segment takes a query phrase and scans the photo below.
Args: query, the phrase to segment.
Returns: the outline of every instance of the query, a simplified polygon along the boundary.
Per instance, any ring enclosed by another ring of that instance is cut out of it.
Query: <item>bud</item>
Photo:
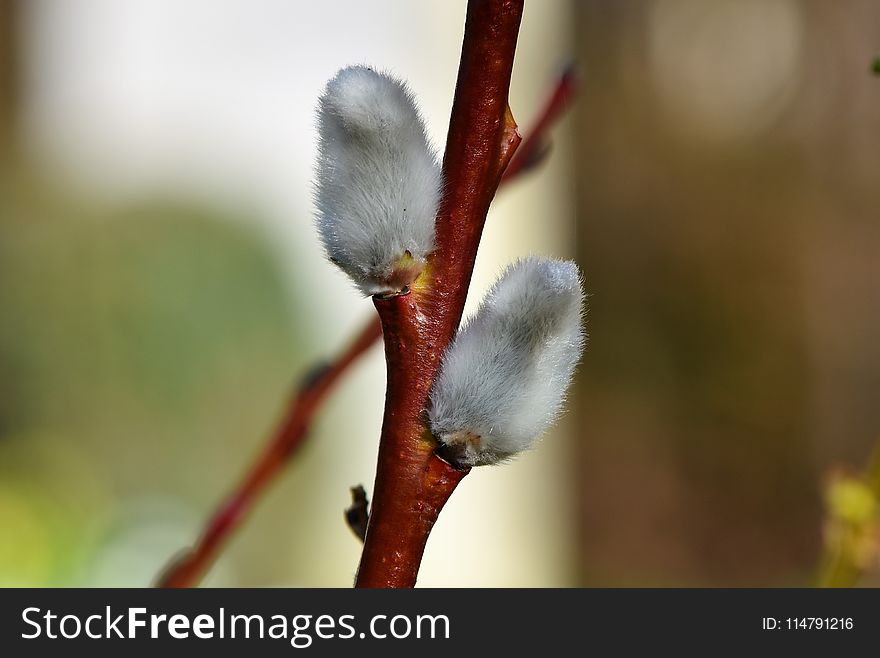
[[[442,445],[440,454],[456,466],[463,467],[497,463],[531,447],[557,417],[586,340],[582,325],[584,295],[577,266],[570,261],[529,258],[510,266],[495,284],[472,319],[465,324],[447,350],[431,395],[429,414],[431,430]]]
[[[329,82],[319,103],[318,116],[319,146],[316,187],[317,227],[328,258],[346,272],[365,295],[392,294],[399,292],[412,282],[424,268],[426,257],[433,247],[436,213],[441,190],[441,174],[435,153],[428,143],[424,126],[411,93],[403,82],[362,65],[341,69]]]

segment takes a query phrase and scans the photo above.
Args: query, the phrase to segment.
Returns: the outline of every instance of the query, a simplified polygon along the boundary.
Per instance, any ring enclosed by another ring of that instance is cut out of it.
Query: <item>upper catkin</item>
[[[319,102],[318,115],[319,146],[316,187],[317,227],[328,258],[348,274],[365,295],[394,294],[409,285],[424,267],[426,256],[433,248],[436,214],[441,191],[441,175],[436,156],[428,142],[424,126],[412,95],[404,83],[391,76],[363,66],[352,66],[341,70],[329,81]]]
[[[527,258],[509,267],[491,289],[475,315],[462,328],[444,355],[440,372],[431,393],[429,415],[431,430],[441,443],[441,454],[458,467],[466,467],[496,463],[529,448],[558,415],[574,371],[586,341],[582,323],[585,301],[578,268],[572,261]]]

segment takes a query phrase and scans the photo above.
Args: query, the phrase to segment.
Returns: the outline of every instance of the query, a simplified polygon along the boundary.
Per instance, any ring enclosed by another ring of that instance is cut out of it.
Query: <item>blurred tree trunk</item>
[[[13,146],[13,136],[19,98],[18,33],[18,21],[19,11],[18,0],[0,0],[0,153],[6,155]]]
[[[595,2],[574,2],[584,91],[577,109],[578,261],[584,264],[590,301],[590,346],[581,371],[577,427],[587,427],[581,445],[583,585],[806,585],[819,547],[819,486],[808,424],[809,389],[800,268],[798,209],[801,195],[798,155],[773,136],[718,146],[687,134],[688,126],[670,125],[662,110],[649,63],[652,54],[646,29],[653,5],[646,2]]]

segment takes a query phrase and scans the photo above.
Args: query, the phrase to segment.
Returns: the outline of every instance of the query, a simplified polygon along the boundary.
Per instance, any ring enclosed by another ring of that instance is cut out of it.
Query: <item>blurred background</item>
[[[880,45],[880,5],[870,0],[837,3],[791,0],[535,0],[526,3],[510,101],[522,129],[527,129],[559,71],[574,58],[582,80],[577,100],[556,130],[552,155],[541,169],[503,190],[492,207],[469,301],[471,309],[505,263],[527,253],[575,257],[587,275],[590,341],[565,418],[535,450],[507,466],[475,471],[452,498],[430,540],[419,583],[426,586],[549,586],[812,585],[828,531],[823,493],[833,473],[863,471],[880,430],[880,82],[868,69]],[[374,310],[322,256],[312,225],[311,182],[316,143],[314,108],[324,83],[342,65],[368,62],[409,80],[438,149],[445,139],[463,27],[465,0],[304,2],[225,0],[0,0],[0,586],[146,586],[172,554],[193,542],[205,517],[253,458],[282,414],[289,391],[311,364],[339,350]],[[332,396],[304,448],[227,548],[205,583],[222,586],[349,586],[361,549],[341,517],[355,483],[372,488],[384,392],[383,354],[375,347]],[[877,584],[877,523],[869,528],[863,584]]]

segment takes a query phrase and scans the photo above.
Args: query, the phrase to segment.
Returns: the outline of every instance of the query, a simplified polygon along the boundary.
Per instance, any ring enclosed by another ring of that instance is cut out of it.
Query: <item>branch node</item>
[[[352,498],[352,502],[351,506],[345,509],[345,519],[347,524],[354,534],[363,542],[366,536],[367,527],[369,519],[369,502],[363,485],[359,485],[350,488]]]

